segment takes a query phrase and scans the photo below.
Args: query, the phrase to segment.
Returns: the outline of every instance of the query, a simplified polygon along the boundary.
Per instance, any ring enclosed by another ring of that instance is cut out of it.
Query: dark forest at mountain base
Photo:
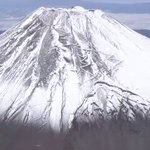
[[[126,118],[120,115],[117,116],[117,118],[113,118],[109,120],[103,120],[90,124],[85,123],[79,124],[76,122],[73,123],[73,126],[67,134],[58,134],[49,129],[45,130],[41,128],[30,127],[25,125],[21,125],[14,123],[0,123],[0,150],[148,150],[150,146],[150,120],[143,117],[137,114],[134,121],[130,121]]]

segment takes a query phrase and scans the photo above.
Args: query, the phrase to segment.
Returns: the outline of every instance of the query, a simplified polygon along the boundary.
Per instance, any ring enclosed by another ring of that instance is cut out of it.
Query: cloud
[[[114,18],[118,20],[120,22],[124,24],[133,29],[146,29],[150,30],[150,14],[132,14],[116,13],[112,13],[108,14],[110,15]]]
[[[10,28],[16,24],[21,20],[22,20],[22,17],[9,17],[11,16],[7,17],[3,19],[0,20],[0,31],[9,29]]]

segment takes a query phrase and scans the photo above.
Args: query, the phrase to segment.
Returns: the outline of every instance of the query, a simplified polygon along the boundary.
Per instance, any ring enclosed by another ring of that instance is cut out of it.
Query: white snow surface
[[[131,107],[147,114],[149,109],[150,99],[150,39],[147,38],[137,33],[108,16],[103,12],[99,10],[87,10],[79,6],[68,9],[58,8],[40,8],[22,21],[16,26],[12,28],[0,36],[0,119],[3,121],[19,121],[25,124],[30,124],[40,126],[44,128],[50,127],[58,131],[62,130],[67,131],[72,125],[73,118],[78,118],[78,120],[86,120],[87,115],[90,121],[93,119],[93,113],[95,119],[100,113],[107,117],[113,109],[119,110],[121,103],[129,110],[129,117],[133,118],[133,113]],[[97,112],[98,108],[102,110]]]

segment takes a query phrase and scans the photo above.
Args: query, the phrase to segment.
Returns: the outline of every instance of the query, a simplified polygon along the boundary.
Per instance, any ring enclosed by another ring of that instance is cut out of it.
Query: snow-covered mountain
[[[86,10],[80,7],[75,7],[70,9],[40,8],[17,25],[0,36],[0,118],[2,122],[18,121],[24,124],[39,126],[45,128],[51,128],[57,131],[63,130],[65,131],[72,126],[73,119],[79,122],[85,121],[86,122],[95,121],[100,118],[103,117],[108,119],[122,111],[126,113],[130,120],[134,119],[134,114],[138,112],[144,115],[148,115],[150,106],[150,70],[150,39],[143,36],[124,26],[100,10]]]

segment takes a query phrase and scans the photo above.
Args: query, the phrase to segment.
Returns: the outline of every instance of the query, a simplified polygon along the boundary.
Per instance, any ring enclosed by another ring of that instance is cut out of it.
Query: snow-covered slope
[[[66,130],[71,127],[73,120],[84,121],[90,121],[95,120],[101,116],[109,118],[112,115],[117,114],[120,110],[125,111],[130,119],[134,119],[135,110],[146,115],[149,113],[150,99],[150,58],[150,39],[143,36],[122,25],[112,18],[108,16],[103,12],[99,10],[86,10],[80,7],[75,7],[70,9],[40,8],[27,18],[26,18],[16,26],[12,28],[0,36],[0,119],[5,122],[10,121],[18,121],[30,125],[37,125],[46,128],[52,128],[56,130]]]

